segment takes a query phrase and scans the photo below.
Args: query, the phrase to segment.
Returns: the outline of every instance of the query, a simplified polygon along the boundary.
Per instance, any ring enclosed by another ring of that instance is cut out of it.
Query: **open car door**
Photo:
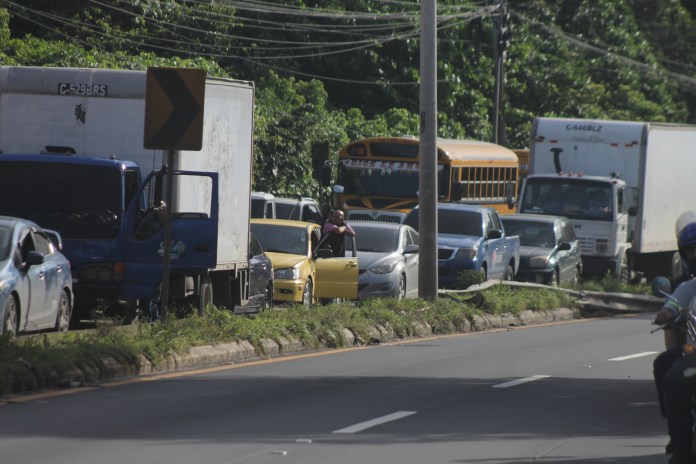
[[[346,237],[345,251],[346,257],[333,257],[330,250],[322,249],[321,245],[324,239],[320,241],[312,256],[315,266],[315,282],[314,297],[322,299],[332,299],[336,298],[347,299],[357,299],[358,289],[358,273],[359,269],[358,262],[355,239],[354,237]]]

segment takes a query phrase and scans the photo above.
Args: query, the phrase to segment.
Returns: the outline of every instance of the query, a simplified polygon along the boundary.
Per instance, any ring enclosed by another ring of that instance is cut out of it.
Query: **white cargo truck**
[[[86,316],[97,305],[130,316],[137,307],[148,308],[157,301],[162,277],[164,232],[162,204],[166,151],[144,149],[146,72],[72,68],[0,67],[0,214],[30,218],[45,227],[60,231],[64,240],[64,252],[71,261],[77,313]],[[169,293],[172,307],[203,309],[209,302],[232,310],[247,303],[249,268],[249,220],[253,151],[254,84],[249,82],[207,77],[205,87],[202,150],[175,152],[172,229]]]
[[[536,118],[533,124],[530,145],[531,157],[529,172],[519,199],[518,212],[561,215],[571,218],[580,242],[584,270],[588,273],[603,275],[608,272],[624,280],[632,279],[636,270],[649,278],[662,274],[675,278],[682,272],[674,231],[675,223],[680,213],[696,209],[696,198],[693,192],[693,175],[696,170],[696,126],[658,123],[552,118]]]

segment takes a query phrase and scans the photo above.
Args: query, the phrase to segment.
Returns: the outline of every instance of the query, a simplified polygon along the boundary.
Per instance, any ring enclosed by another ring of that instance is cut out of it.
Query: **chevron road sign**
[[[148,68],[146,82],[145,126],[144,135],[144,148],[149,149],[182,150],[199,151],[202,147],[202,137],[204,106],[205,82],[205,71],[200,69],[172,68]]]

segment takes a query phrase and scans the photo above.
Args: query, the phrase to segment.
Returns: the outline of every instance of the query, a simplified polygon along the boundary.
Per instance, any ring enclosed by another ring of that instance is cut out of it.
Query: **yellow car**
[[[358,286],[358,263],[354,237],[347,237],[346,253],[347,257],[333,257],[330,250],[322,249],[321,228],[318,224],[291,220],[267,219],[251,219],[251,231],[259,241],[272,262],[274,270],[274,301],[300,303],[309,305],[321,299],[356,299]]]

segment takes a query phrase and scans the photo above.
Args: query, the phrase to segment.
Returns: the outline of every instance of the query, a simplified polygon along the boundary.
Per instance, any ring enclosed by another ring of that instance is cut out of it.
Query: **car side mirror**
[[[414,244],[410,244],[405,247],[404,254],[414,254],[419,252],[419,246]]]
[[[637,209],[635,207],[631,207],[629,208],[628,209],[628,215],[633,217],[637,215]]]
[[[322,259],[331,258],[333,257],[333,253],[331,249],[323,248],[317,250],[314,254],[314,259]]]
[[[559,244],[558,249],[562,251],[567,251],[571,249],[571,244],[568,242],[563,242]]]
[[[487,239],[498,239],[502,237],[502,231],[498,229],[491,229],[493,230],[489,230],[486,236]]]
[[[38,265],[44,263],[44,255],[41,253],[37,251],[29,251],[26,258],[26,264],[30,266],[34,265]]]

